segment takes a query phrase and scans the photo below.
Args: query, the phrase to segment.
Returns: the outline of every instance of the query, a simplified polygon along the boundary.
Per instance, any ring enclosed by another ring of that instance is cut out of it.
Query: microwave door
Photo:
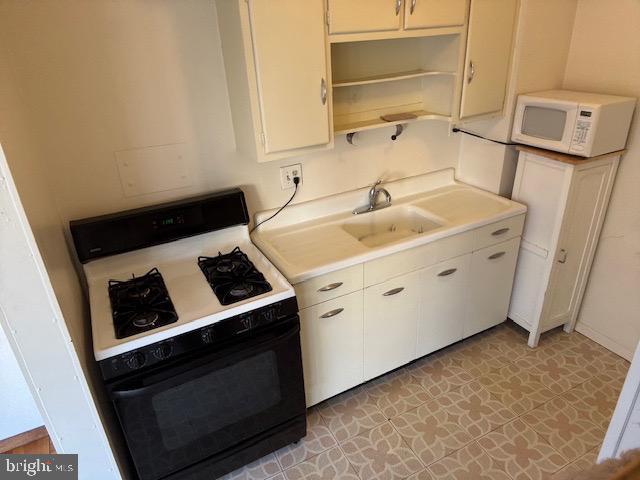
[[[541,102],[529,100],[522,100],[519,104],[516,114],[513,139],[522,143],[556,151],[568,153],[570,149],[578,110],[578,106],[575,102],[547,101]]]

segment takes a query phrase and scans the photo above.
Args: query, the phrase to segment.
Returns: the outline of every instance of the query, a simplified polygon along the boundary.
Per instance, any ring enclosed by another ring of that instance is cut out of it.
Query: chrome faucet
[[[356,208],[353,212],[354,215],[370,212],[391,206],[392,200],[390,193],[384,188],[379,188],[379,186],[382,182],[382,179],[376,181],[374,185],[370,189],[368,193],[368,198],[369,204],[361,207]],[[380,193],[384,194],[386,202],[382,203],[377,203],[377,200]]]

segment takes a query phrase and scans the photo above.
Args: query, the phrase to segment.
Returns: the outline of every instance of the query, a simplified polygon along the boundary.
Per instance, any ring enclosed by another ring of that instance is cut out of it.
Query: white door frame
[[[63,316],[8,166],[0,144],[0,327],[4,330],[57,452],[62,453],[74,453],[79,455],[79,478],[90,480],[118,480],[122,478]]]

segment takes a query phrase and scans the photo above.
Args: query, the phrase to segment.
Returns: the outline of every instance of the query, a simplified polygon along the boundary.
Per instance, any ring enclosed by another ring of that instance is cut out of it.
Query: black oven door
[[[299,335],[299,323],[297,317],[293,320],[259,335],[238,340],[215,352],[209,352],[165,368],[159,368],[112,384],[109,389],[137,471],[142,480],[155,480],[204,460],[306,412]]]

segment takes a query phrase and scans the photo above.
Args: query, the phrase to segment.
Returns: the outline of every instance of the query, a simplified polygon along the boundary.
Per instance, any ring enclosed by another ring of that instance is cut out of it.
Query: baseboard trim
[[[631,361],[633,357],[634,351],[628,349],[597,331],[581,323],[577,323],[575,329],[575,330],[611,351],[629,361]]]
[[[36,428],[19,434],[0,441],[0,453],[4,453],[28,444],[40,439],[48,436],[48,433],[44,425]]]

